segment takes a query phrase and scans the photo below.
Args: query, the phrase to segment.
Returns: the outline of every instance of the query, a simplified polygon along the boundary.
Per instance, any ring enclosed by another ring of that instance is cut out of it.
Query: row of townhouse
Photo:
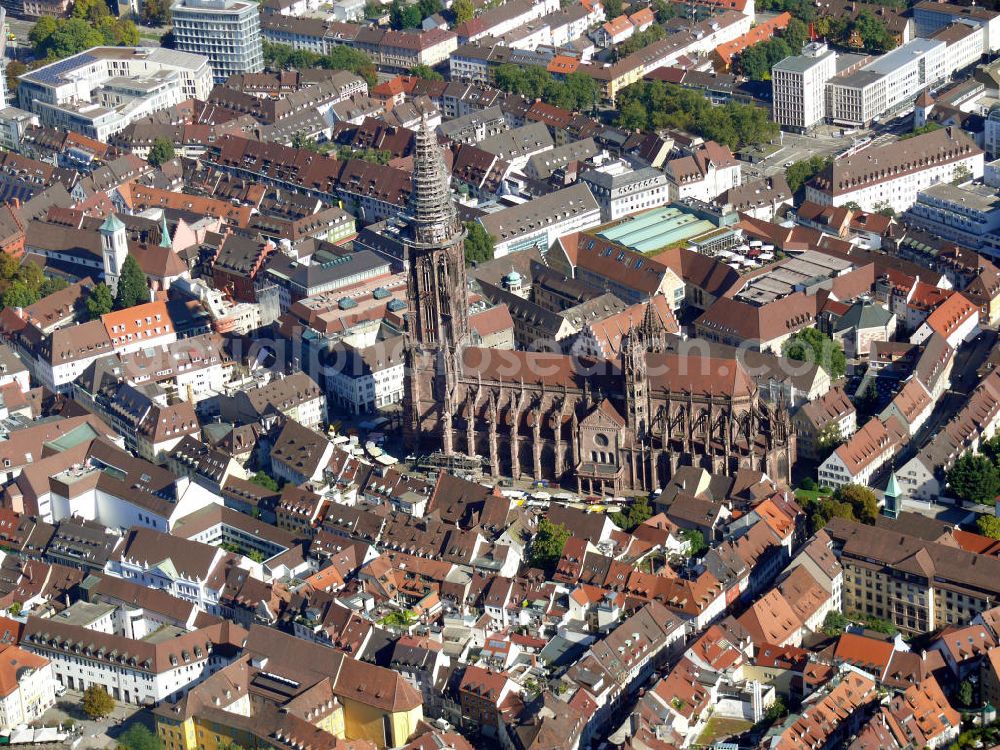
[[[337,46],[342,45],[363,51],[381,68],[403,73],[418,65],[434,66],[447,60],[458,45],[459,35],[444,29],[398,31],[344,22],[330,22],[320,19],[271,15],[261,17],[261,36],[267,42],[286,45],[318,54],[327,54]]]
[[[304,194],[330,204],[343,202],[365,221],[377,221],[396,216],[408,203],[411,187],[411,177],[408,172],[388,166],[353,159],[347,160],[305,158],[300,150],[276,144],[267,144],[243,138],[226,136],[205,154],[204,161],[219,171],[287,190]]]
[[[868,485],[874,476],[893,459],[919,430],[929,417],[939,399],[949,386],[951,369],[954,363],[955,349],[949,344],[945,335],[934,332],[923,343],[923,348],[910,376],[887,407],[850,435],[842,431],[838,437],[847,439],[822,461],[817,472],[820,484],[835,488],[850,484]],[[818,432],[810,431],[807,443],[815,454],[818,440],[823,436]],[[831,419],[821,430],[832,430],[834,423]],[[904,492],[913,495],[913,487],[908,487]],[[843,424],[838,420],[836,429],[843,430]],[[815,407],[806,413],[813,414]]]
[[[616,63],[602,65],[595,62],[579,66],[578,70],[596,81],[604,99],[613,103],[620,91],[658,68],[671,66],[682,57],[710,53],[719,45],[741,37],[750,30],[753,18],[735,10],[728,10],[694,24],[625,57]]]
[[[982,381],[956,416],[934,435],[920,451],[896,471],[897,480],[904,497],[918,501],[931,502],[938,500],[946,491],[946,474],[962,454],[977,450],[980,444],[994,436],[1000,426],[1000,373],[993,371]]]

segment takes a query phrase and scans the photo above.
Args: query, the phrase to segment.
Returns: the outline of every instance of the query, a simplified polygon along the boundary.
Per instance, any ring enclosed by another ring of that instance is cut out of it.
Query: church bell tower
[[[414,446],[419,439],[427,405],[438,403],[449,418],[454,405],[449,403],[457,372],[458,359],[469,338],[468,295],[464,253],[465,230],[458,218],[451,196],[449,176],[437,138],[425,120],[416,134],[409,216],[409,230],[405,241],[408,308],[405,332],[406,350],[405,427]]]

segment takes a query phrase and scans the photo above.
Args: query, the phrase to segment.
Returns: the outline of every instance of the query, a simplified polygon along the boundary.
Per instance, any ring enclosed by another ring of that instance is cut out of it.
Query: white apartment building
[[[879,417],[874,417],[820,464],[818,471],[819,483],[835,489],[847,484],[859,484],[867,486],[875,473],[890,460],[900,449],[909,436],[907,429],[895,416],[891,416],[883,423]]]
[[[920,192],[916,201],[906,213],[907,222],[945,240],[957,243],[977,251],[982,251],[995,256],[1000,247],[1000,189],[984,185],[970,185],[958,186],[941,182]]]
[[[137,387],[155,382],[176,398],[195,404],[224,392],[232,377],[233,363],[222,347],[222,339],[214,334],[202,334],[171,343],[149,347],[121,356],[121,373],[126,382]]]
[[[22,647],[32,653],[42,656],[51,663],[51,673],[60,684],[69,689],[82,691],[93,685],[101,685],[116,701],[136,705],[150,705],[198,683],[227,664],[229,660],[216,645],[223,645],[228,629],[228,623],[221,623],[166,639],[159,643],[152,639],[134,640],[121,635],[98,632],[80,625],[32,616],[28,618],[22,638]]]
[[[38,126],[41,122],[36,114],[14,107],[4,107],[0,112],[0,147],[13,151],[19,151],[22,137],[29,126]]]
[[[38,721],[46,711],[54,705],[56,682],[49,659],[11,644],[0,647],[0,682],[6,691],[0,698],[0,731],[8,732],[16,726]]]
[[[1000,13],[981,6],[924,0],[913,6],[913,17],[916,36],[930,38],[943,29],[959,21],[983,29],[985,48],[990,52],[1000,50]]]
[[[560,0],[513,0],[497,7],[488,9],[476,18],[458,25],[454,28],[461,42],[472,42],[487,36],[499,37],[532,21],[560,10]]]
[[[383,340],[377,340],[378,328],[373,328],[364,332],[347,336],[331,350],[331,360],[325,370],[325,388],[328,400],[354,414],[368,413],[383,407],[402,402],[404,390],[404,363],[402,339],[399,335]]]
[[[156,47],[96,47],[66,59],[51,63],[21,76],[18,91],[19,107],[37,115],[42,125],[77,132],[104,142],[132,122],[190,99],[207,99],[213,85],[212,72],[208,59],[202,55]]]
[[[668,188],[666,175],[660,170],[653,167],[634,169],[626,162],[619,160],[605,166],[584,172],[579,179],[588,185],[601,208],[601,221],[606,222],[646,209],[660,206],[668,202]]]
[[[856,203],[862,210],[872,212],[888,206],[898,213],[904,212],[916,202],[918,193],[932,186],[965,175],[971,179],[983,177],[984,152],[959,128],[948,127],[902,141],[864,149],[850,156],[838,159],[806,186],[806,199],[823,205],[842,206],[851,202]]]
[[[182,0],[170,8],[177,49],[207,57],[214,74],[215,83],[222,83],[232,74],[260,72],[263,68],[263,56],[259,4],[247,0]]]
[[[245,564],[244,558],[215,547],[149,529],[136,528],[128,531],[105,568],[105,573],[151,588],[163,590],[176,597],[192,603],[210,614],[218,614],[219,598],[227,578],[221,571],[230,561],[241,566]]]
[[[967,21],[962,19],[944,28],[933,34],[932,39],[945,42],[947,46],[946,53],[946,66],[950,73],[958,71],[978,63],[987,51],[987,45],[986,34],[983,28]]]
[[[529,201],[525,200],[479,217],[478,221],[494,239],[494,257],[499,257],[532,247],[546,251],[557,238],[597,226],[601,223],[601,208],[586,184],[578,183],[569,187]]]
[[[52,475],[48,491],[39,493],[37,499],[40,518],[51,524],[72,517],[98,522],[111,529],[148,528],[169,533],[177,520],[211,504],[221,504],[221,498],[186,477],[180,477],[175,484],[176,502],[165,500],[154,494],[129,486],[107,474],[108,466],[96,460],[92,465],[68,469]]]
[[[689,155],[670,160],[665,166],[665,172],[668,183],[668,199],[675,201],[692,198],[706,202],[712,202],[720,195],[740,185],[741,179],[741,166],[728,147],[711,140],[692,149]]]
[[[808,131],[826,117],[826,102],[825,85],[836,73],[836,53],[828,48],[825,43],[809,42],[804,47],[801,55],[785,58],[772,68],[773,118],[781,127],[800,132]]]

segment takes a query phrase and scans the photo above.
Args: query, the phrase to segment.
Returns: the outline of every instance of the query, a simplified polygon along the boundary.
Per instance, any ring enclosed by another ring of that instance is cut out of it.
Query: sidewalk
[[[82,694],[78,691],[68,691],[57,699],[55,705],[44,714],[39,723],[46,726],[54,726],[72,721],[74,730],[81,739],[75,747],[81,750],[112,748],[117,746],[117,738],[129,724],[136,720],[150,726],[152,722],[148,713],[138,706],[116,702],[115,708],[110,716],[102,720],[95,721],[87,718],[82,708]]]

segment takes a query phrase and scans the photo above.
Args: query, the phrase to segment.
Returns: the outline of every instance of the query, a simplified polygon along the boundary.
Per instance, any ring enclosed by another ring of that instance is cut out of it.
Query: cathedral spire
[[[656,307],[655,298],[651,298],[647,301],[642,320],[636,331],[646,351],[661,352],[666,349],[666,327]]]
[[[410,204],[414,237],[418,243],[431,245],[445,243],[461,234],[461,229],[451,196],[449,175],[443,157],[442,148],[424,116],[420,128],[416,131]]]

